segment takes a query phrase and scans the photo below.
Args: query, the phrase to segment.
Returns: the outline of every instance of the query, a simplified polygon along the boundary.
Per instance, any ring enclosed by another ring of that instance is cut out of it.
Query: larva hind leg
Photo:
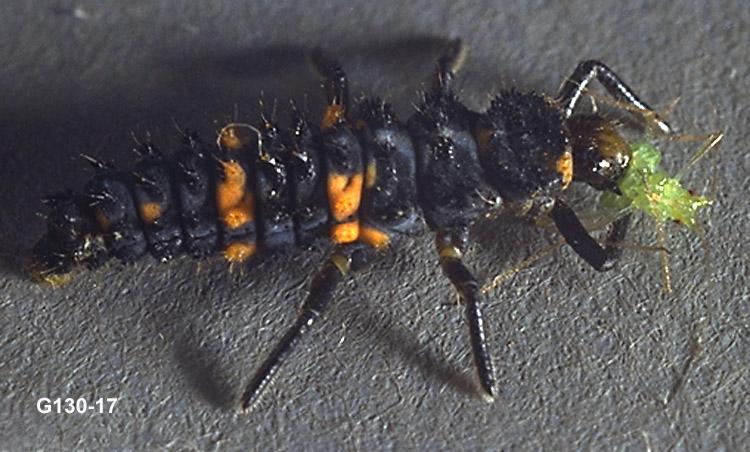
[[[373,249],[360,243],[339,247],[322,266],[312,282],[307,296],[294,323],[282,337],[263,362],[245,389],[240,400],[240,408],[244,411],[249,410],[262,394],[263,390],[267,388],[273,377],[294,348],[301,340],[303,335],[308,331],[329,305],[340,282],[352,272],[363,268],[371,262],[376,254]]]

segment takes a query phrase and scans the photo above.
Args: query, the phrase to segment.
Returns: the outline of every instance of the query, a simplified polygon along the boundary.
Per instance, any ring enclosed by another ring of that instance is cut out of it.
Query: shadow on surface
[[[210,349],[208,345],[198,345],[198,341],[205,342],[205,338],[201,339],[190,333],[185,333],[174,341],[174,357],[184,375],[190,387],[214,407],[222,409],[229,409],[235,399],[232,385],[227,375],[221,370],[221,360],[222,354]]]
[[[449,364],[445,358],[428,349],[428,344],[423,344],[419,342],[417,334],[401,326],[397,320],[387,313],[384,316],[366,303],[360,303],[358,312],[362,316],[356,316],[352,319],[358,328],[368,331],[372,330],[371,325],[381,323],[381,331],[376,334],[376,340],[388,349],[392,354],[396,354],[402,358],[411,366],[418,368],[423,375],[428,378],[449,386],[466,395],[477,396],[477,388],[472,379],[454,365]]]

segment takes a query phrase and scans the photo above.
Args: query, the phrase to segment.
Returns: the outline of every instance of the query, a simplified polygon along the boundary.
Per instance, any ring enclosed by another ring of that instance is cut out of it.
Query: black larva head
[[[94,229],[85,215],[85,204],[83,199],[70,192],[66,192],[46,197],[43,202],[52,209],[48,214],[46,224],[47,230],[45,234],[34,247],[30,271],[34,279],[56,285],[64,284],[75,267],[83,263],[92,263],[100,257],[105,250],[101,237],[91,233]]]
[[[631,159],[631,148],[625,140],[618,132],[616,125],[612,120],[596,115],[578,115],[569,119],[567,123],[570,134],[574,155],[574,173],[577,181],[585,182],[599,190],[610,190],[619,194],[618,182],[627,169]]]

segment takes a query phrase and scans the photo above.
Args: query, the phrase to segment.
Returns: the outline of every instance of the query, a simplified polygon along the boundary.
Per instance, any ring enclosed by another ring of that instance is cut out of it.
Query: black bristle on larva
[[[134,167],[132,174],[133,184],[132,191],[142,225],[148,244],[149,252],[158,260],[165,262],[171,259],[180,252],[183,243],[179,210],[179,204],[176,200],[176,193],[173,192],[175,183],[171,165],[161,152],[152,143],[147,143],[136,148],[141,158]]]
[[[407,128],[397,120],[390,104],[379,98],[371,98],[360,103],[360,116],[362,120],[358,124],[359,137],[363,147],[365,162],[365,186],[362,198],[363,224],[367,227],[383,230],[406,232],[412,231],[418,224],[416,154]]]
[[[473,137],[471,128],[475,115],[464,106],[449,88],[437,84],[433,89],[425,93],[423,102],[408,122],[409,130],[414,143],[418,165],[419,204],[430,227],[437,230],[466,227],[475,221],[486,208],[480,194],[484,185],[477,155],[477,144]]]
[[[395,121],[396,118],[391,104],[378,97],[374,97],[372,98],[365,98],[358,103],[358,110],[360,119],[367,122],[377,122],[382,125],[389,124]]]
[[[97,170],[94,176],[84,190],[84,196],[89,199],[89,211],[102,234],[105,244],[111,255],[126,263],[133,262],[146,253],[148,245],[140,220],[133,196],[133,178],[131,173],[110,168]]]
[[[328,213],[325,180],[326,170],[324,162],[319,153],[321,136],[319,128],[307,120],[306,114],[295,107],[291,113],[291,125],[288,132],[284,133],[284,142],[289,151],[285,154],[293,214],[294,236],[298,245],[306,245],[325,235],[328,223]]]
[[[486,136],[485,145],[480,147],[480,156],[483,166],[490,169],[491,181],[504,200],[512,203],[525,201],[530,197],[537,197],[542,201],[563,188],[563,180],[556,167],[558,161],[569,149],[563,118],[559,110],[551,107],[550,101],[533,92],[524,93],[511,89],[502,91],[493,99],[487,113],[479,121],[474,133]]]
[[[255,169],[254,186],[255,197],[258,205],[257,213],[262,249],[267,250],[283,249],[293,247],[295,243],[294,224],[293,215],[294,209],[292,188],[288,165],[290,149],[284,140],[276,124],[264,118],[259,130],[262,136],[262,147],[258,154],[258,158]]]
[[[173,167],[175,186],[175,192],[179,205],[180,221],[184,232],[183,243],[185,251],[194,257],[199,258],[207,257],[217,251],[219,246],[219,229],[216,210],[215,197],[215,181],[218,163],[214,157],[213,150],[209,149],[195,132],[184,132],[182,144],[175,153],[173,157]]]

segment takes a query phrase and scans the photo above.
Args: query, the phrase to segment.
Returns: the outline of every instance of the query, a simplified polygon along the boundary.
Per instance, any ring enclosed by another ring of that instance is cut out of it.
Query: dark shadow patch
[[[472,379],[468,377],[457,367],[448,363],[445,358],[428,349],[426,344],[419,343],[417,334],[399,325],[399,322],[387,313],[376,312],[373,308],[363,303],[358,311],[361,315],[352,319],[361,328],[365,331],[373,331],[372,325],[381,324],[381,331],[376,334],[376,340],[392,352],[405,359],[408,364],[419,369],[421,374],[427,378],[449,386],[463,394],[474,397],[478,395],[478,388]]]
[[[174,358],[185,377],[189,386],[211,405],[220,409],[226,409],[230,408],[235,398],[230,380],[221,367],[221,358],[224,356],[218,348],[213,348],[208,345],[196,343],[199,335],[186,333],[174,341]]]
[[[175,56],[166,58],[162,63],[175,69],[188,71],[203,70],[209,73],[232,76],[243,79],[264,79],[290,75],[289,68],[305,70],[310,78],[315,78],[308,64],[308,57],[314,46],[272,45],[271,46],[213,52],[205,56],[192,57],[188,60]],[[388,41],[374,42],[349,42],[345,45],[327,48],[322,43],[319,46],[342,62],[356,58],[368,60],[374,65],[390,65],[399,66],[405,63],[422,62],[426,63],[425,77],[433,70],[432,63],[440,53],[451,41],[448,39],[430,36],[396,38]],[[292,77],[304,76],[306,72],[291,72]]]

